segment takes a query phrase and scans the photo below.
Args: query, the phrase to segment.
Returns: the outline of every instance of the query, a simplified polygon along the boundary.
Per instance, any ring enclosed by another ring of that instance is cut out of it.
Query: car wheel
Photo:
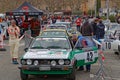
[[[120,45],[118,45],[118,51],[120,51]]]
[[[119,55],[119,53],[118,52],[114,52],[115,55]]]
[[[21,80],[27,80],[28,79],[28,75],[27,74],[23,74],[21,70],[20,72]]]
[[[72,73],[68,75],[68,76],[67,80],[75,80],[76,78],[76,68],[74,64],[73,68]]]

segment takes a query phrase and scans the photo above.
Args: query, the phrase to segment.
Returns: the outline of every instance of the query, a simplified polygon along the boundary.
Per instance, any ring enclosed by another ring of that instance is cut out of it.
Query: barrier
[[[107,79],[109,75],[106,73],[106,69],[103,63],[105,59],[105,57],[102,50],[99,50],[99,59],[98,60],[100,64],[100,66],[98,70],[95,75],[96,76],[92,75],[93,79],[91,80],[108,80],[108,79]],[[112,77],[109,77],[109,79],[110,80],[113,80]],[[90,74],[90,76],[91,76],[91,75]]]

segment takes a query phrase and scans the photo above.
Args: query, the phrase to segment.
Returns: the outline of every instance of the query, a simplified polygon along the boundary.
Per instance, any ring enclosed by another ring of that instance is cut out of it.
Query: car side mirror
[[[28,48],[25,48],[24,51],[27,52],[28,50]]]

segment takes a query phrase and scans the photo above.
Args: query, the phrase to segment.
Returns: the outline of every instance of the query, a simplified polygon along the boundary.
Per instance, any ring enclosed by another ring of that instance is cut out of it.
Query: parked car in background
[[[109,50],[114,51],[114,53],[120,54],[120,30],[115,30],[114,34],[113,32],[108,32],[108,35],[106,32],[105,38],[100,40],[102,44],[104,50]]]

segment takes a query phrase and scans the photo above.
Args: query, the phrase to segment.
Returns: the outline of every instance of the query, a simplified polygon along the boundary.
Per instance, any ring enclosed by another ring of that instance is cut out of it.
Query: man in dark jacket
[[[87,19],[86,19],[82,26],[81,25],[81,30],[80,31],[83,36],[93,36],[93,28]]]
[[[97,26],[97,30],[95,31],[97,31],[96,36],[97,39],[103,39],[104,38],[105,30],[105,26],[102,22],[102,20],[99,20],[99,22]]]
[[[92,38],[93,34],[93,28],[89,22],[87,18],[81,27],[81,32],[82,36],[86,37],[87,38]],[[86,71],[90,72],[91,66],[89,63],[87,66],[86,64]],[[82,66],[81,65],[79,69],[81,70],[84,70],[84,67]]]
[[[96,40],[97,27],[98,19],[97,18],[92,21],[94,22],[91,22],[91,24],[93,28],[93,36]]]

